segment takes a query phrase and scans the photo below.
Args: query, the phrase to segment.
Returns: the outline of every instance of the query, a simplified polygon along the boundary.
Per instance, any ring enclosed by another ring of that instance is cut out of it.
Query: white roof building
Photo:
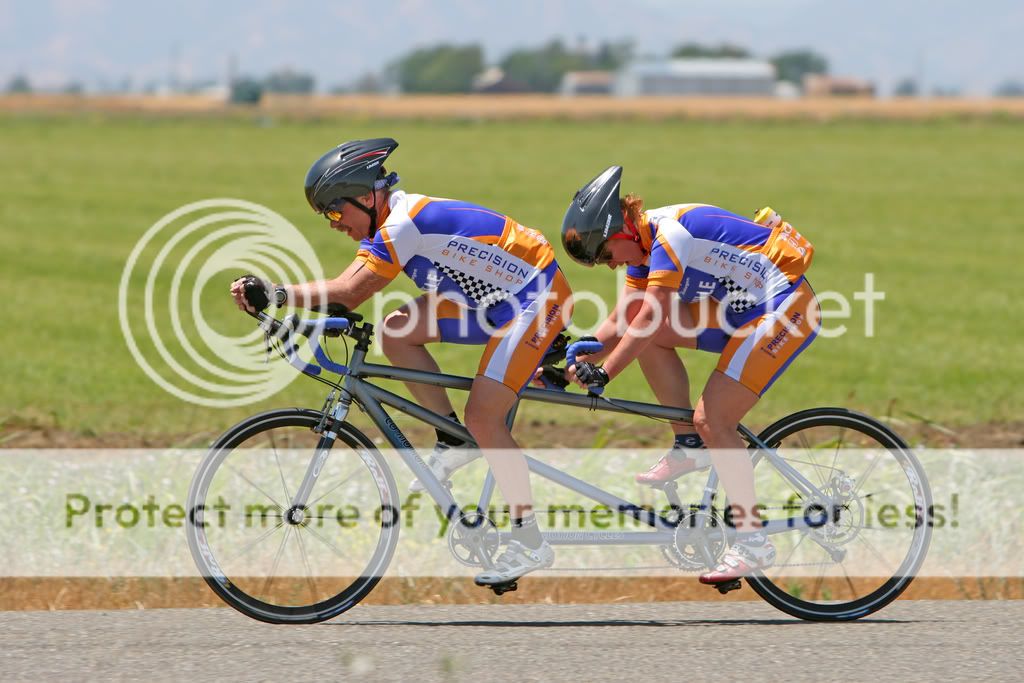
[[[638,61],[627,65],[618,72],[612,91],[616,95],[622,97],[661,95],[670,96],[773,96],[775,91],[776,71],[774,65],[768,62],[750,59],[704,58],[654,61]]]
[[[591,95],[607,95],[611,93],[615,80],[615,74],[610,71],[594,71],[572,71],[564,74],[559,90],[560,94],[564,96]]]

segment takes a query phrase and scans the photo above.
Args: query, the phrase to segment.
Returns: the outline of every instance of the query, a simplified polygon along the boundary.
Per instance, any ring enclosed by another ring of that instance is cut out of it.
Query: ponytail
[[[643,210],[643,199],[636,194],[630,193],[624,198],[620,198],[620,206],[626,218],[638,229],[641,224],[641,214]]]

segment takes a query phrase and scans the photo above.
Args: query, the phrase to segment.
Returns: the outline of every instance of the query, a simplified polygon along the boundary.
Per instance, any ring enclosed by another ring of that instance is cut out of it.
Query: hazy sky
[[[230,54],[236,56],[241,73],[260,75],[284,65],[315,74],[319,90],[350,82],[412,48],[444,41],[483,44],[488,59],[495,62],[512,47],[538,45],[557,36],[572,44],[582,37],[592,44],[603,40],[634,39],[640,53],[662,55],[681,42],[733,42],[765,57],[784,48],[809,47],[827,56],[834,74],[862,76],[874,80],[885,93],[904,76],[922,77],[926,89],[958,87],[966,94],[989,94],[996,85],[1010,79],[1024,82],[1024,3],[1019,0],[607,0],[525,0],[489,3],[478,0],[419,0],[304,2],[269,0],[146,3],[115,0],[0,0],[0,88],[16,73],[26,73],[36,87],[58,87],[73,79],[92,87],[130,77],[136,85],[167,78],[173,69],[180,79],[224,78]]]

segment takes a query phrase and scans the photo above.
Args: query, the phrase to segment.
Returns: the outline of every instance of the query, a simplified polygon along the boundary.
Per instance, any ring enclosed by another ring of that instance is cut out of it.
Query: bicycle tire
[[[847,602],[835,602],[824,604],[803,599],[793,594],[761,573],[747,577],[746,581],[757,594],[774,607],[792,616],[809,621],[849,621],[858,619],[878,611],[899,597],[911,583],[926,556],[931,536],[931,524],[923,523],[916,528],[910,550],[895,574],[867,595]],[[932,503],[931,493],[925,471],[906,443],[885,425],[867,415],[841,408],[820,408],[803,411],[784,417],[763,430],[758,438],[769,447],[776,448],[782,440],[803,430],[819,427],[837,427],[854,430],[875,440],[891,453],[906,471],[911,470],[921,488],[915,492],[915,498],[920,497],[919,503],[928,511]],[[758,452],[753,459],[755,467],[763,458]]]
[[[231,607],[253,619],[273,624],[308,624],[321,622],[336,617],[356,605],[374,589],[392,559],[398,540],[399,523],[381,524],[381,535],[373,554],[364,571],[348,586],[327,599],[308,605],[275,605],[247,593],[223,573],[207,542],[205,529],[196,516],[186,526],[189,548],[203,578],[216,595]],[[205,502],[208,488],[219,466],[233,449],[252,437],[279,427],[298,427],[311,429],[320,423],[323,414],[314,410],[293,408],[266,412],[252,416],[232,427],[215,441],[194,475],[188,494],[188,510],[195,514]],[[380,453],[363,433],[345,421],[335,425],[338,434],[337,441],[365,454],[369,459],[362,458],[370,472],[381,497],[381,505],[400,506],[400,499],[394,477]]]

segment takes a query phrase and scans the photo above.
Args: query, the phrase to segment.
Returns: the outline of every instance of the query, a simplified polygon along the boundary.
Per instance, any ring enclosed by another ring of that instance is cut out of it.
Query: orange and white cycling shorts
[[[527,385],[551,345],[568,324],[572,312],[571,289],[558,267],[550,269],[550,280],[542,277],[513,300],[500,303],[483,310],[471,309],[449,298],[438,298],[434,311],[442,342],[462,344],[486,344],[483,355],[478,366],[477,375],[496,380],[518,393]]]
[[[721,354],[716,370],[740,383],[758,395],[763,395],[816,336],[820,327],[820,311],[815,294],[805,279],[801,277],[787,289],[768,300],[742,313],[734,312],[713,299],[684,303],[697,329],[697,349]]]

